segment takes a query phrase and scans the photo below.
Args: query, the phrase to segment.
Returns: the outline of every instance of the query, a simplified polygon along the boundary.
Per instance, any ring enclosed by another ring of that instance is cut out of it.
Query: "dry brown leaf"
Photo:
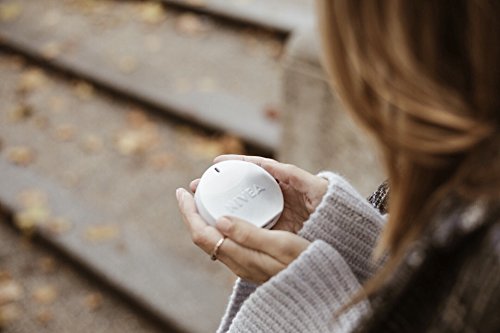
[[[0,270],[0,283],[5,281],[7,280],[11,280],[12,278],[11,274],[9,274],[11,273],[5,270]]]
[[[65,142],[73,140],[75,136],[76,132],[76,128],[74,125],[70,124],[61,124],[56,127],[54,131],[54,136],[58,141]]]
[[[42,325],[46,326],[47,325],[52,321],[54,320],[54,315],[52,311],[48,309],[42,309],[37,312],[36,317],[37,321]]]
[[[123,56],[118,60],[117,65],[120,72],[126,74],[131,74],[136,71],[138,66],[138,62],[136,58],[132,56]]]
[[[139,128],[145,126],[147,126],[150,122],[145,112],[139,109],[134,109],[136,110],[129,111],[126,116],[127,124],[132,127],[135,128]]]
[[[199,16],[191,13],[186,13],[181,15],[177,18],[176,25],[176,30],[180,33],[184,35],[191,36],[198,36],[207,32],[209,28],[207,24],[201,20]]]
[[[20,318],[22,314],[22,310],[18,304],[12,303],[13,304],[8,304],[1,306],[0,307],[0,328],[5,327],[12,323],[16,321]]]
[[[25,146],[15,146],[7,149],[7,159],[12,163],[19,166],[27,166],[31,164],[35,161],[35,153],[33,149],[29,147]]]
[[[56,262],[54,258],[50,256],[43,256],[45,257],[41,257],[37,262],[37,265],[42,272],[45,273],[51,273],[55,272],[56,268]]]
[[[52,60],[58,57],[63,52],[63,48],[62,44],[56,41],[51,41],[42,46],[41,54],[45,59]]]
[[[103,224],[101,225],[96,225],[87,227],[85,233],[85,239],[91,242],[97,243],[98,242],[104,242],[109,241],[115,239],[119,236],[120,231],[116,224]]]
[[[102,306],[103,301],[103,297],[101,293],[97,292],[93,292],[85,296],[84,301],[84,306],[90,311],[94,311],[98,309]]]
[[[9,279],[10,280],[5,280],[0,282],[0,306],[9,303],[13,302],[18,301],[23,297],[23,289],[20,284],[13,280]]]
[[[21,14],[23,9],[20,3],[11,1],[12,2],[8,2],[0,4],[0,20],[3,22],[11,22],[17,20]]]
[[[74,84],[74,88],[73,89],[76,96],[82,100],[87,101],[93,97],[94,95],[94,87],[90,83],[83,81],[79,81]]]
[[[90,134],[86,134],[88,135],[85,135],[81,142],[80,146],[83,151],[87,153],[96,153],[102,151],[104,146],[103,141],[96,135]]]
[[[36,302],[40,304],[51,304],[57,299],[58,295],[57,289],[52,285],[44,285],[36,288],[33,293],[33,297]]]
[[[279,120],[281,117],[282,112],[278,108],[271,106],[266,106],[264,110],[265,117],[270,120],[275,121]]]
[[[66,102],[64,98],[60,96],[51,96],[48,102],[48,106],[49,106],[51,112],[56,113],[60,113],[65,110]]]
[[[157,2],[153,2],[145,2],[140,5],[140,16],[142,21],[149,24],[156,24],[160,23],[165,20],[166,17],[165,10],[161,3]]]
[[[34,110],[32,106],[27,104],[21,103],[23,104],[18,105],[9,112],[9,117],[11,121],[16,122],[23,121],[29,118],[34,114]]]
[[[219,139],[220,143],[222,146],[222,153],[225,154],[245,154],[245,148],[243,143],[241,139],[233,135],[224,135]]]
[[[23,93],[28,93],[37,90],[46,85],[48,81],[46,75],[42,70],[36,68],[32,68],[23,72],[18,82],[17,87],[17,91]]]
[[[161,153],[157,153],[153,155],[148,159],[148,163],[150,167],[156,171],[162,171],[171,166],[174,160],[174,156],[170,154],[163,152]]]

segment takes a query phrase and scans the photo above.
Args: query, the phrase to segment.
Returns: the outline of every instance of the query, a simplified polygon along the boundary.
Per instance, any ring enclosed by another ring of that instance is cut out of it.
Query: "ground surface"
[[[101,333],[122,333],[142,332],[147,333],[162,332],[159,328],[154,326],[151,322],[134,312],[129,305],[118,299],[86,276],[79,273],[71,266],[57,258],[57,254],[35,243],[29,241],[7,225],[5,219],[0,218],[0,318],[4,319],[5,333],[63,333],[68,332],[70,327],[72,333],[86,333],[90,332]]]

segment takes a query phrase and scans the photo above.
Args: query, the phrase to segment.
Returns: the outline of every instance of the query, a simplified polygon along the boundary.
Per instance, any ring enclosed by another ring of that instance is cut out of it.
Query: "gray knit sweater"
[[[441,224],[449,227],[444,232],[436,231],[430,232],[443,240],[450,238],[470,242],[470,248],[464,256],[471,267],[464,265],[461,257],[454,261],[446,258],[441,263],[431,256],[431,260],[424,260],[421,253],[427,248],[420,244],[416,244],[416,250],[408,255],[409,259],[396,274],[392,285],[387,286],[386,298],[361,302],[335,319],[333,315],[361,286],[374,272],[376,268],[371,255],[385,221],[381,213],[362,197],[342,177],[325,171],[318,175],[329,180],[328,190],[321,202],[305,223],[298,234],[312,242],[308,248],[286,268],[260,286],[238,278],[231,295],[228,306],[217,332],[351,332],[355,331],[386,332],[422,332],[426,331],[447,332],[477,331],[478,327],[489,327],[483,332],[493,332],[500,327],[497,312],[500,300],[499,230],[498,222],[489,234],[496,234],[495,242],[476,241],[488,265],[487,269],[477,270],[485,264],[468,257],[477,258],[473,250],[475,242],[464,237],[480,227],[478,211],[474,206],[475,215],[471,219],[470,212],[456,216],[465,216],[465,220],[455,218],[452,222]],[[456,292],[443,295],[442,291],[449,289],[439,283],[452,286],[454,279],[460,279],[462,275],[469,276],[471,268],[477,272],[479,278],[489,281],[487,292],[477,294],[476,284],[482,283],[470,279],[455,287]],[[469,318],[470,322],[456,319],[471,306],[476,308],[476,315]],[[456,237],[453,226],[457,224],[461,226],[466,225],[468,230]],[[446,274],[443,281],[431,279],[440,276],[440,266]],[[424,266],[427,261],[439,266],[428,269]],[[423,266],[425,274],[418,273]],[[423,281],[419,281],[419,276],[424,276]]]

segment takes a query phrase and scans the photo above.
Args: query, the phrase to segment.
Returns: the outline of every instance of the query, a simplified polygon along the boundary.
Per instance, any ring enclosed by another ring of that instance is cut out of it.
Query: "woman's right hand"
[[[229,160],[241,160],[257,164],[267,171],[278,181],[284,196],[284,209],[279,219],[272,229],[275,230],[284,230],[296,233],[301,229],[303,224],[318,205],[326,192],[329,182],[325,179],[311,174],[293,165],[280,163],[272,159],[255,156],[235,155],[222,155],[215,158],[214,163]],[[199,178],[190,183],[191,190],[195,192],[199,182]]]

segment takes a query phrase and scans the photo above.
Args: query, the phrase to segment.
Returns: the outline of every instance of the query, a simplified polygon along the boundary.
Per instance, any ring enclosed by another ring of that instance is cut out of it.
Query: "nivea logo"
[[[239,209],[258,196],[261,192],[265,191],[265,188],[255,184],[246,188],[240,192],[240,194],[229,200],[225,206],[230,212],[234,212]]]

